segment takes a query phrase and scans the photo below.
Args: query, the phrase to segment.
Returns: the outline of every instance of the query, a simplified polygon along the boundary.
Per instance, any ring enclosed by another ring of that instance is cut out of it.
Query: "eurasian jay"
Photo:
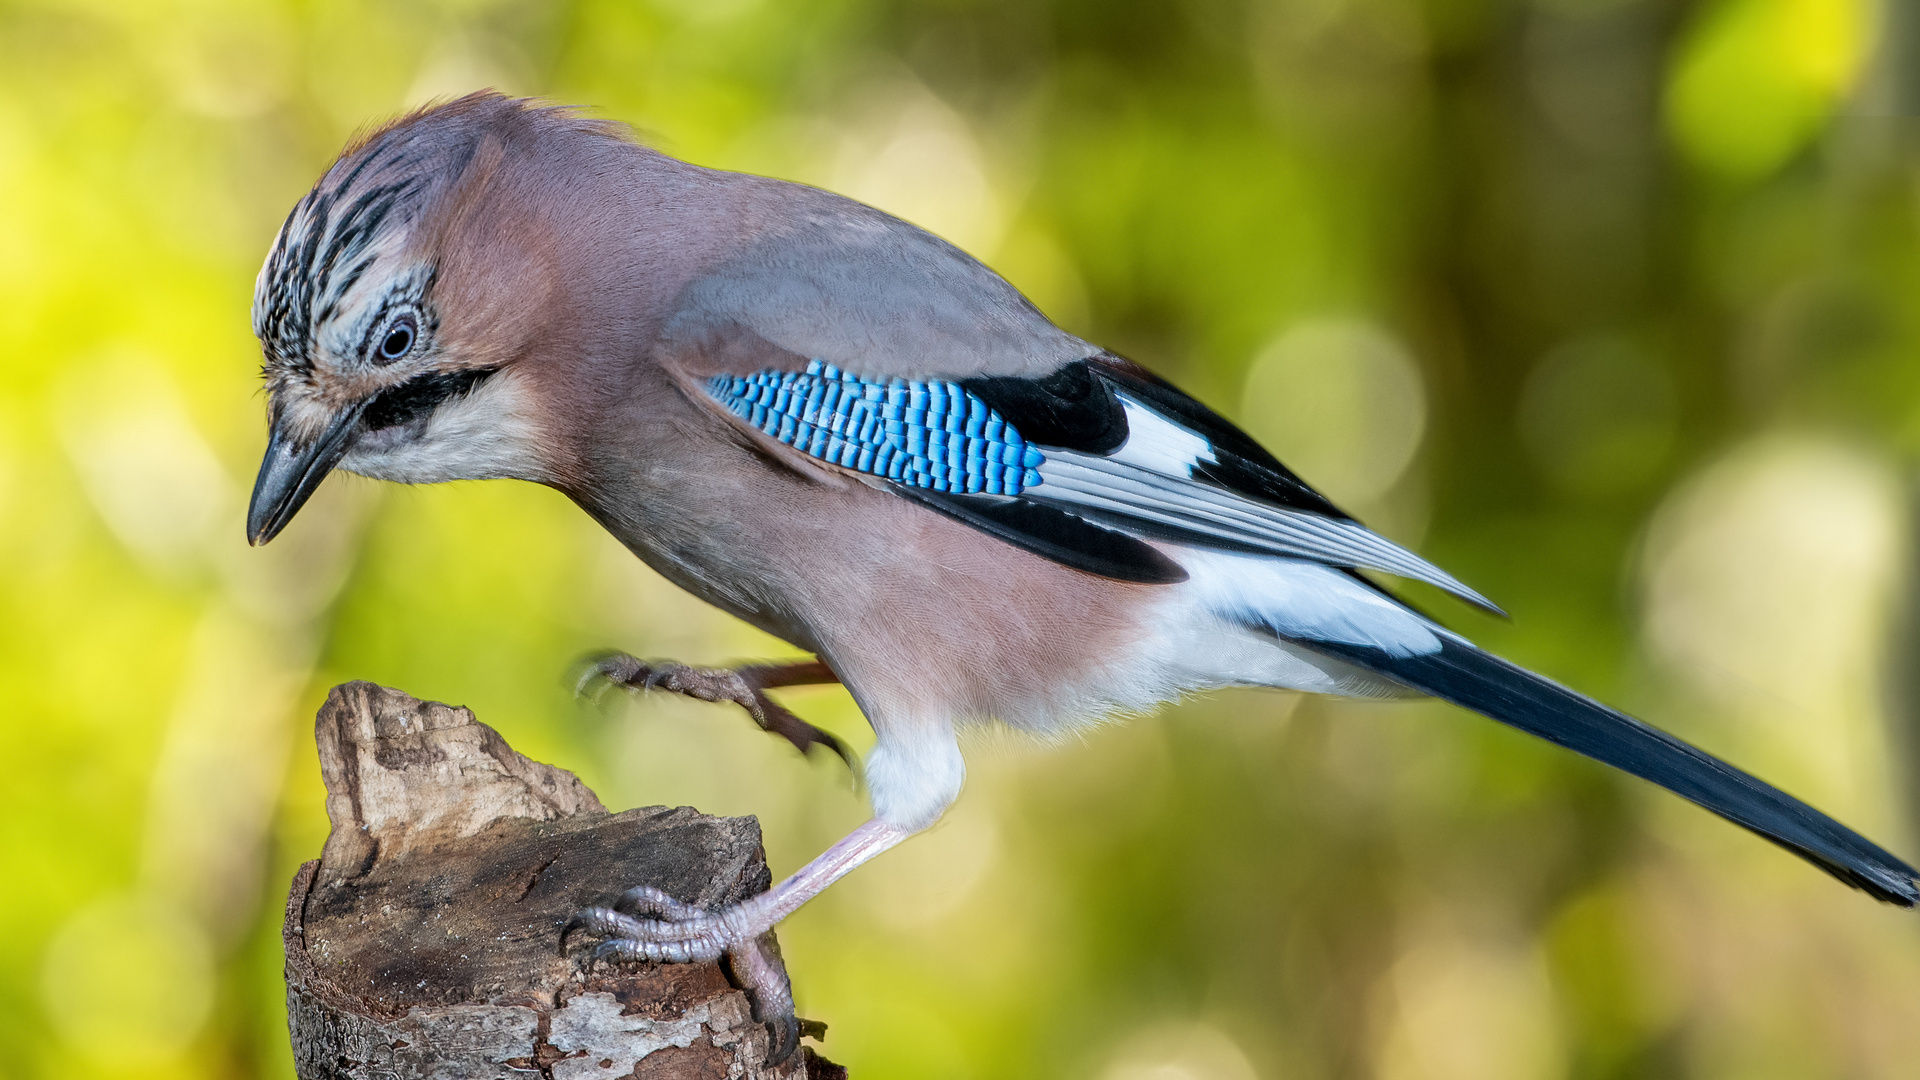
[[[1046,734],[1211,688],[1246,685],[1355,696],[1435,695],[1649,780],[1779,844],[1879,899],[1908,907],[1920,899],[1914,868],[1818,811],[1659,730],[1485,652],[1397,599],[1363,570],[1426,582],[1489,611],[1493,604],[1427,560],[1366,530],[1222,417],[1140,366],[1063,331],[989,268],[933,235],[870,207],[809,186],[683,164],[576,112],[484,92],[409,115],[352,144],[285,220],[258,279],[252,314],[270,394],[270,438],[248,512],[251,542],[272,540],[333,468],[404,483],[512,477],[558,488],[670,582],[821,659],[790,671],[699,672],[615,658],[600,669],[615,680],[739,701],[802,747],[825,737],[766,701],[765,686],[839,679],[878,736],[864,766],[873,818],[770,891],[732,908],[701,912],[648,888],[576,918],[609,956],[674,961],[730,957],[776,1015],[791,1007],[753,942],[849,870],[934,823],[962,789],[958,728],[990,720]]]

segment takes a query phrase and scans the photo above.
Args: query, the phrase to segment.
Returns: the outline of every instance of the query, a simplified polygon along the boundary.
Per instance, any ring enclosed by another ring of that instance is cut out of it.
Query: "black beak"
[[[251,496],[247,524],[249,544],[258,546],[271,540],[283,530],[349,448],[363,409],[353,407],[332,421],[319,437],[304,445],[296,445],[278,422],[271,426],[269,443]]]

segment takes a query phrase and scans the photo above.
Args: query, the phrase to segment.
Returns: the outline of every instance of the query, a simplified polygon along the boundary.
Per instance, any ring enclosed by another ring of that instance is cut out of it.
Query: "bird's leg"
[[[601,938],[589,954],[592,961],[706,962],[724,959],[753,1003],[756,1017],[767,1023],[774,1036],[768,1062],[776,1063],[790,1053],[798,1037],[790,984],[769,932],[773,926],[853,869],[908,837],[913,832],[875,818],[865,823],[772,889],[736,904],[711,911],[700,910],[649,886],[630,890],[609,906],[588,907],[574,915],[561,930],[562,948],[576,931]]]
[[[596,679],[635,690],[666,690],[710,702],[733,702],[744,708],[762,729],[785,738],[804,754],[814,745],[824,745],[852,766],[852,753],[836,737],[803,720],[767,696],[765,690],[785,686],[836,683],[839,679],[825,663],[817,660],[788,664],[749,665],[731,669],[697,668],[669,661],[648,662],[617,652],[598,659],[584,673],[577,688],[583,693]]]

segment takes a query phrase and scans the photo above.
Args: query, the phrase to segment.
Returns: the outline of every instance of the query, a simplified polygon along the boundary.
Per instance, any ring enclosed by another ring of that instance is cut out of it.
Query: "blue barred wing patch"
[[[1046,457],[982,400],[955,383],[862,379],[814,359],[804,373],[771,371],[748,376],[715,375],[707,384],[708,392],[732,412],[776,440],[831,463],[917,488],[959,494],[1016,495],[1043,482],[1037,470]]]

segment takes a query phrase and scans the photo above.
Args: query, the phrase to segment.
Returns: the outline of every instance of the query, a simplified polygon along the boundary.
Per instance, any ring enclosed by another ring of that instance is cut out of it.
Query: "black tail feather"
[[[1304,640],[1302,645],[1385,676],[1653,782],[1796,853],[1845,882],[1893,904],[1910,907],[1920,902],[1919,871],[1820,811],[1670,735],[1491,654],[1455,640],[1446,639],[1439,653],[1394,658],[1376,649]]]

